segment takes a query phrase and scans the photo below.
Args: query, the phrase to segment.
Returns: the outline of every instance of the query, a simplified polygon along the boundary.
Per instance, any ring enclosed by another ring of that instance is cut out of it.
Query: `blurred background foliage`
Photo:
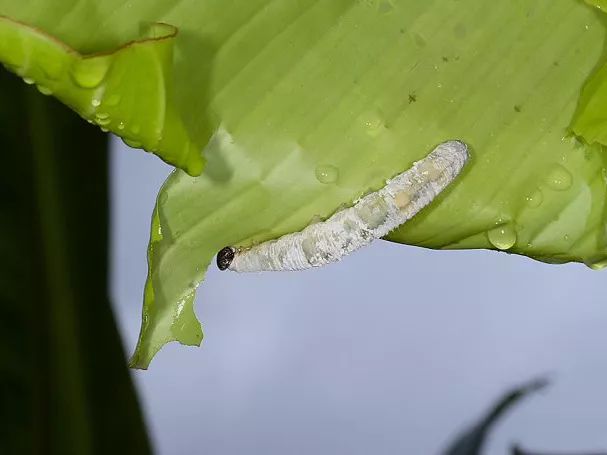
[[[0,144],[2,148],[3,166],[0,182],[0,257],[0,450],[1,454],[49,454],[76,455],[118,453],[147,454],[150,448],[107,294],[108,262],[108,171],[107,136],[55,100],[43,96],[15,76],[0,69],[0,91],[3,97],[0,106]]]
[[[501,419],[524,399],[533,394],[544,389],[548,386],[548,381],[544,379],[538,379],[514,388],[503,395],[479,421],[463,432],[458,436],[454,440],[445,451],[443,455],[479,455],[487,453],[484,450],[491,435],[491,432]],[[580,452],[575,454],[571,453],[566,454],[563,452],[531,452],[524,450],[519,444],[513,444],[511,450],[510,455],[607,455],[607,452]]]

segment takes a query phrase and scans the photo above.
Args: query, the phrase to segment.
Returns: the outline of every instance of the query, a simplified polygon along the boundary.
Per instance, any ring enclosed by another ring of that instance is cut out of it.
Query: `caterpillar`
[[[351,207],[340,210],[324,221],[310,225],[299,232],[293,233],[244,249],[229,246],[222,249],[217,256],[217,265],[220,270],[229,270],[238,272],[289,271],[303,270],[332,263],[384,236],[410,219],[431,202],[460,174],[469,157],[467,145],[463,141],[453,140],[440,144],[422,160],[415,162],[411,168],[387,181],[384,187],[361,198]]]

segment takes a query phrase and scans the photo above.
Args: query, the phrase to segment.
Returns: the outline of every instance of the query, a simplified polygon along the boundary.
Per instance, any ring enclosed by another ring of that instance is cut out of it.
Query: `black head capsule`
[[[235,255],[235,249],[231,247],[224,247],[217,255],[217,265],[220,270],[224,271],[228,269],[234,259]]]

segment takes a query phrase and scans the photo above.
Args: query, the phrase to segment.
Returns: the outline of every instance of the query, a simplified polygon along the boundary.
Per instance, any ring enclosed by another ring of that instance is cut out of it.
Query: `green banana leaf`
[[[412,221],[391,234],[388,240],[432,248],[491,248],[556,263],[579,261],[597,269],[607,265],[605,155],[607,128],[607,70],[603,67],[606,29],[603,1],[561,0],[201,0],[0,1],[2,47],[0,59],[21,76],[70,105],[84,117],[183,168],[172,175],[161,190],[153,217],[142,331],[132,365],[143,369],[166,342],[199,345],[203,333],[193,310],[194,293],[216,251],[227,245],[247,246],[304,228],[375,189],[447,139],[462,139],[470,145],[473,158],[459,181]]]
[[[0,105],[0,144],[2,148],[4,169],[0,182],[0,231],[1,235],[0,294],[0,454],[86,455],[116,453],[146,454],[150,452],[146,433],[107,294],[108,172],[107,140],[98,130],[84,123],[65,107],[24,85],[13,75],[0,68],[0,91],[3,101]],[[81,170],[90,167],[85,177]]]

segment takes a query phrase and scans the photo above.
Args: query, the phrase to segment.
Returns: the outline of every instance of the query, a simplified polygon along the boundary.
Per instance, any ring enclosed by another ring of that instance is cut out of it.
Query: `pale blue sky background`
[[[510,443],[518,441],[537,451],[572,451],[607,449],[607,272],[594,272],[578,265],[551,266],[514,256],[481,251],[438,252],[378,242],[373,246],[327,268],[297,273],[238,275],[212,269],[198,292],[197,311],[206,335],[201,349],[170,345],[160,352],[147,372],[133,372],[158,455],[321,454],[437,454],[452,437],[483,412],[505,389],[545,373],[555,381],[549,390],[524,402],[497,427],[486,454],[504,455]],[[171,169],[151,155],[128,149],[116,140],[112,156],[112,296],[127,351],[133,350],[138,332],[150,218],[158,188]]]

